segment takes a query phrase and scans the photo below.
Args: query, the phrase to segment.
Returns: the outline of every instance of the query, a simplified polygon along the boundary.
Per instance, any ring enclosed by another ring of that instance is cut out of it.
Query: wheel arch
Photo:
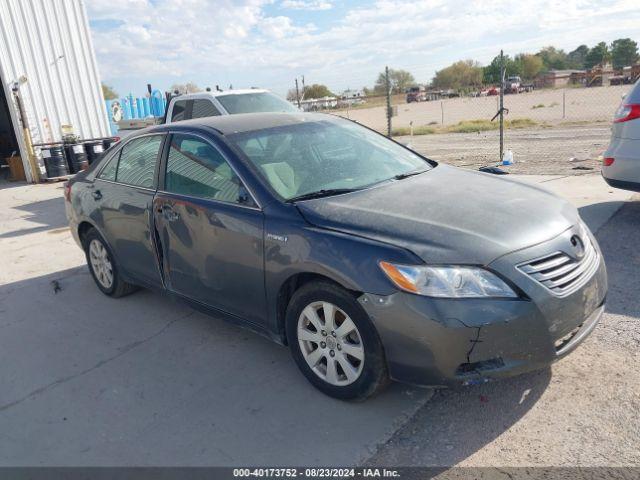
[[[91,222],[84,220],[78,224],[77,231],[78,237],[83,247],[84,247],[85,239],[88,232],[92,229],[94,229],[98,230]]]
[[[280,341],[285,345],[287,344],[285,326],[286,311],[290,301],[297,290],[312,282],[320,282],[322,281],[336,285],[351,293],[356,298],[360,296],[363,292],[350,287],[342,282],[326,274],[312,271],[296,272],[289,276],[281,285],[275,298],[277,335]]]

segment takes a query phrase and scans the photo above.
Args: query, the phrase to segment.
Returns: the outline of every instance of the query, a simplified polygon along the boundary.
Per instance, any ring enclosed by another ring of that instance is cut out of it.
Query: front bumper
[[[599,256],[597,269],[580,288],[563,297],[556,296],[540,284],[516,270],[514,265],[538,256],[549,247],[546,243],[505,256],[491,264],[490,268],[510,279],[522,290],[525,298],[519,299],[436,299],[400,292],[387,296],[364,294],[358,299],[374,323],[384,346],[390,375],[394,380],[417,385],[448,386],[476,383],[544,368],[576,348],[592,331],[603,314],[607,289],[607,277],[605,263],[593,238]]]

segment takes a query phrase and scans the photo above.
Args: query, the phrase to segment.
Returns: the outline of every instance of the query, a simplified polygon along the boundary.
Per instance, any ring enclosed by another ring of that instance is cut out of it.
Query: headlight
[[[415,266],[394,264],[382,261],[378,264],[388,278],[399,288],[408,292],[420,295],[447,298],[467,298],[498,297],[517,298],[518,296],[505,282],[491,272],[480,268],[461,266]]]

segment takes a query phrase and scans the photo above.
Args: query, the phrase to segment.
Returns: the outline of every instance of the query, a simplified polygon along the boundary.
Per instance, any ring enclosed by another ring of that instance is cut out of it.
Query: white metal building
[[[15,151],[21,155],[28,180],[32,179],[19,109],[16,100],[16,91],[21,99],[33,143],[40,143],[61,141],[61,125],[70,125],[81,139],[105,137],[109,135],[106,111],[84,2],[80,0],[0,0],[0,78],[2,85],[0,89],[0,160]]]

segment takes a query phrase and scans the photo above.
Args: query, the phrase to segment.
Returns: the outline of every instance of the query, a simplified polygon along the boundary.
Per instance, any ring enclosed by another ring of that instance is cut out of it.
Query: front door
[[[124,145],[121,151],[117,152],[100,173],[93,185],[90,201],[97,203],[100,207],[91,209],[97,217],[92,219],[98,225],[113,249],[120,266],[133,280],[152,287],[161,287],[162,283],[152,233],[152,217],[153,199],[156,188],[156,170],[164,135],[148,135],[133,139]]]
[[[264,323],[265,301],[263,259],[263,214],[249,196],[242,183],[226,159],[212,143],[200,137],[175,133],[171,138],[165,165],[164,188],[157,193],[154,202],[155,223],[161,240],[166,284],[174,292],[257,324]]]

